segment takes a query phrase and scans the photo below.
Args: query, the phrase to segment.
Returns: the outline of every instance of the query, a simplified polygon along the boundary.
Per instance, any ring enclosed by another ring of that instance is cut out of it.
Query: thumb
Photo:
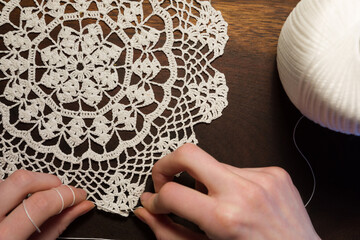
[[[190,240],[194,239],[203,240],[209,239],[204,235],[194,232],[188,229],[181,225],[174,223],[167,215],[157,214],[153,214],[144,208],[140,207],[135,210],[134,213],[139,219],[145,223],[151,228],[155,235],[157,239],[161,239],[184,240]]]

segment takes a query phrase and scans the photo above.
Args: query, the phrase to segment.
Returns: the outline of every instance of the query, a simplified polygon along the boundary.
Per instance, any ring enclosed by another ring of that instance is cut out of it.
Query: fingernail
[[[78,189],[80,193],[80,198],[87,199],[88,199],[89,196],[88,195],[87,191],[83,189]]]
[[[152,195],[153,194],[149,192],[145,192],[140,196],[140,200],[142,203],[148,200]]]
[[[95,208],[95,206],[94,202],[90,201],[86,201],[88,202],[88,206],[82,210],[83,211],[79,214],[82,215],[83,215],[89,212],[93,209]]]

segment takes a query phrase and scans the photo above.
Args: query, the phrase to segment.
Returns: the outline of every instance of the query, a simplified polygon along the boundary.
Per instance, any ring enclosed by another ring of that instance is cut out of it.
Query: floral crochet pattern
[[[215,10],[208,1],[184,0],[89,0],[73,0],[69,1],[51,0],[10,0],[0,2],[0,178],[4,178],[19,168],[56,174],[65,183],[85,188],[99,209],[127,216],[136,205],[155,161],[186,142],[198,143],[193,128],[195,124],[203,122],[208,123],[221,116],[223,110],[227,105],[227,88],[224,75],[210,65],[216,58],[222,55],[227,41],[227,24],[223,19],[220,12]]]

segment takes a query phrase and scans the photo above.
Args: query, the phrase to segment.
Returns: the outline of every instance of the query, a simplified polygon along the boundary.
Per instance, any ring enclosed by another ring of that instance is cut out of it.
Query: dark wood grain
[[[224,18],[228,23],[228,32],[229,38],[224,55],[214,62],[214,66],[226,75],[229,92],[228,96],[229,104],[220,118],[207,125],[203,124],[195,127],[200,146],[221,161],[240,167],[249,167],[277,165],[283,167],[290,173],[304,200],[307,201],[311,193],[313,185],[311,173],[305,161],[298,153],[292,141],[293,128],[301,115],[288,99],[281,85],[276,67],[276,53],[277,41],[282,25],[299,0],[213,0],[212,4],[216,9],[221,11]],[[314,198],[307,209],[317,231],[323,239],[360,239],[359,227],[360,223],[360,208],[358,203],[360,199],[359,180],[357,172],[360,154],[359,150],[360,141],[358,137],[344,135],[327,130],[308,120],[303,120],[299,126],[297,137],[298,144],[313,166],[317,180],[317,186]],[[132,217],[125,219],[94,211],[92,215],[83,217],[67,231],[65,235],[109,237],[123,239],[154,239],[147,226]],[[191,185],[191,180],[185,176],[179,181]],[[101,224],[101,230],[94,230]]]
[[[292,140],[292,135],[295,124],[301,115],[288,99],[281,85],[276,66],[276,47],[281,28],[288,15],[298,2],[298,0],[213,0],[212,5],[221,12],[228,25],[229,40],[223,56],[216,60],[213,64],[219,71],[225,73],[229,92],[228,96],[229,106],[223,111],[223,116],[208,125],[200,124],[195,128],[200,147],[206,150],[220,161],[240,167],[251,167],[276,165],[284,168],[290,173],[305,202],[312,192],[313,182],[309,167],[297,151]],[[313,166],[318,183],[314,198],[307,209],[317,231],[323,239],[360,239],[360,193],[358,172],[360,155],[360,141],[358,137],[339,134],[323,128],[308,120],[304,120],[300,123],[297,136],[298,144]],[[62,236],[123,239],[154,239],[154,236],[148,227],[132,215],[126,218],[94,210],[90,213],[76,220]],[[178,181],[190,185],[193,181],[185,175]],[[150,181],[147,188],[151,189]]]

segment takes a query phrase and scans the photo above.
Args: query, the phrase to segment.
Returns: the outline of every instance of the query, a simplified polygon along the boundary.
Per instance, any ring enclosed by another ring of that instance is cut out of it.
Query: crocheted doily
[[[57,0],[0,1],[0,178],[5,178],[18,168],[55,174],[66,184],[71,184],[86,189],[98,208],[125,216],[136,206],[155,161],[186,142],[197,143],[193,126],[201,122],[209,123],[220,115],[227,104],[227,88],[224,75],[210,64],[222,54],[227,40],[227,24],[223,19],[220,12],[215,10],[208,1],[182,0],[73,0],[69,1]]]

